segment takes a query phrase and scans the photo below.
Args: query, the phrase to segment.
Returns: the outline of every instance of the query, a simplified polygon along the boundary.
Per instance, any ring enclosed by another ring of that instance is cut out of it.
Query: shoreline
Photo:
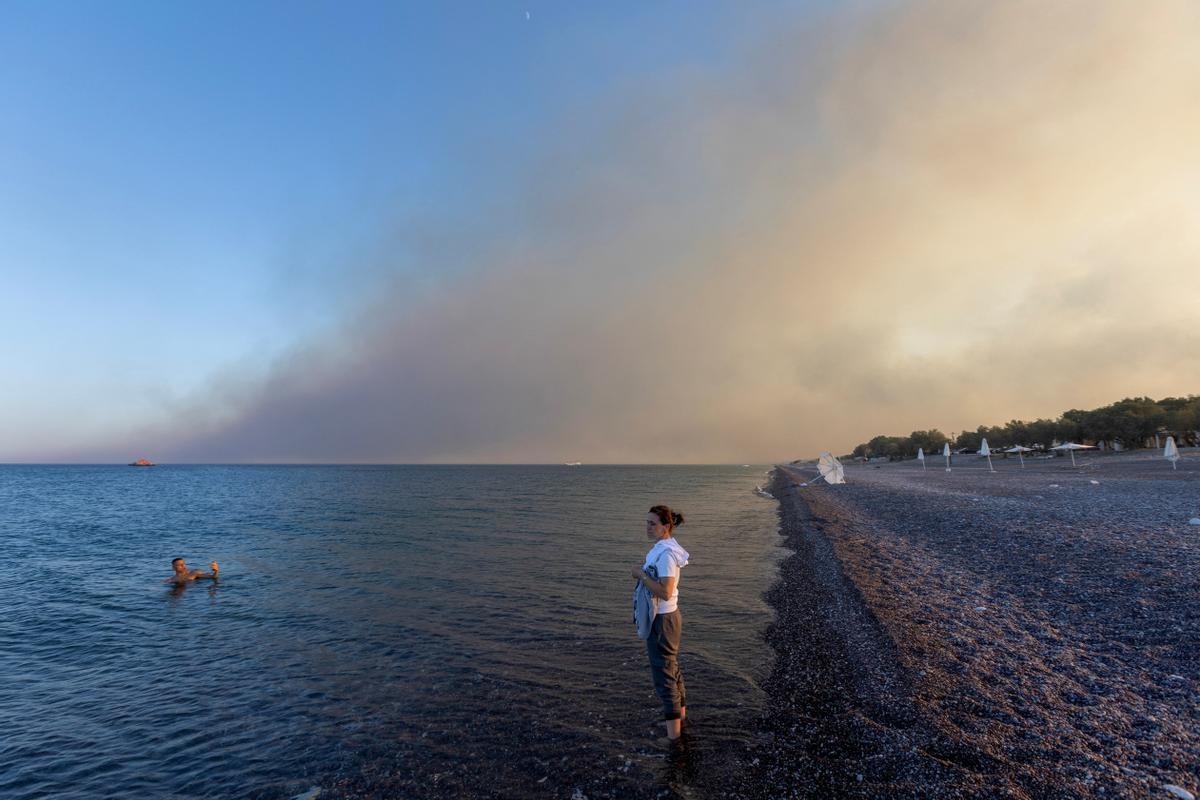
[[[736,797],[1170,797],[1168,783],[1196,793],[1200,775],[1194,754],[1200,751],[1200,616],[1197,612],[1200,531],[1187,525],[1187,503],[1198,500],[1200,469],[1172,471],[1137,455],[1099,459],[1085,467],[1021,471],[1006,464],[994,475],[971,469],[922,473],[908,464],[847,468],[847,486],[800,487],[794,467],[776,468],[769,489],[778,501],[783,546],[794,552],[781,563],[779,581],[765,596],[778,616],[765,635],[777,659],[764,688],[770,701],[758,724],[760,740]]]
[[[765,595],[777,617],[764,634],[775,653],[775,664],[763,687],[769,702],[756,726],[760,742],[752,762],[746,765],[746,781],[734,797],[967,797],[988,795],[985,784],[964,771],[955,761],[977,762],[981,757],[969,748],[938,735],[912,701],[913,689],[896,647],[843,569],[827,531],[839,521],[826,508],[807,502],[795,480],[785,467],[774,469],[768,489],[779,502],[781,546],[793,553],[780,563],[778,581]]]

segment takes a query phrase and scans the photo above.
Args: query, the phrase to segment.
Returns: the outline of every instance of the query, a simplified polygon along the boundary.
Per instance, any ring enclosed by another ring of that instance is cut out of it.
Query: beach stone
[[[291,800],[316,800],[319,796],[322,790],[318,787],[311,787],[310,789],[296,796]]]
[[[1183,800],[1195,800],[1195,796],[1189,791],[1183,788],[1173,784],[1164,784],[1163,789],[1172,795]]]
[[[1194,525],[1200,526],[1200,517],[1194,517],[1189,520],[1189,524]]]
[[[1090,480],[1089,482],[1090,484],[1099,485],[1100,482],[1096,480]]]
[[[943,485],[897,468],[869,473],[843,491],[798,492],[778,481],[767,487],[781,502],[781,526],[798,553],[777,601],[783,620],[789,607],[803,609],[801,629],[791,617],[775,648],[789,678],[779,696],[800,709],[806,701],[832,722],[796,724],[795,714],[780,714],[796,744],[796,766],[769,764],[761,777],[768,786],[804,775],[797,796],[932,797],[972,796],[1087,797],[1151,797],[1180,800],[1154,779],[1179,778],[1199,797],[1187,771],[1196,754],[1189,725],[1194,683],[1183,668],[1195,654],[1187,635],[1194,598],[1186,586],[1195,564],[1194,536],[1180,540],[1180,518],[1189,504],[1200,525],[1194,482],[1160,480],[1140,456],[1105,461],[1112,483],[1089,483],[1091,495],[1067,490],[1050,505],[1026,501],[1051,497],[1035,490],[1045,475],[1009,473],[992,494],[971,495],[995,477],[965,470]],[[834,593],[808,608],[797,599],[811,586],[838,593],[850,579],[868,610],[897,631],[906,669],[891,683],[874,668],[884,654],[847,614],[830,613],[855,606]],[[919,712],[938,723],[929,734],[924,722],[901,729],[877,710],[903,704],[911,693],[921,700]],[[796,643],[796,630],[826,635],[832,643],[819,665]],[[867,774],[859,738],[869,727],[873,752],[887,753],[886,767]],[[996,606],[968,606],[980,619],[963,619],[962,601],[989,592],[996,586]],[[831,547],[839,569],[817,574],[813,564]],[[940,736],[948,730],[961,745],[951,748]],[[1078,482],[1040,486],[1076,490]],[[821,752],[824,765],[804,758]],[[781,795],[767,790],[742,797]]]

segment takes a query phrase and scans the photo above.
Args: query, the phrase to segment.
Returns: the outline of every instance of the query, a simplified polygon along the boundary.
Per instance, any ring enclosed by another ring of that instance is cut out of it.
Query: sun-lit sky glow
[[[223,6],[18,4],[0,33],[0,326],[5,391],[0,394],[0,460],[425,462],[773,462],[935,425],[947,431],[1099,405],[1125,396],[1200,393],[1200,6],[1190,2],[929,2],[654,4],[493,3]]]

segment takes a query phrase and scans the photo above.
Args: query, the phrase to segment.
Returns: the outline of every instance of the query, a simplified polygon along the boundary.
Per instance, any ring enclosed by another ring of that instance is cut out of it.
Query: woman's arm
[[[669,600],[675,588],[677,578],[673,576],[666,576],[657,581],[649,577],[647,573],[639,570],[637,576],[652,594],[659,599],[664,601]]]

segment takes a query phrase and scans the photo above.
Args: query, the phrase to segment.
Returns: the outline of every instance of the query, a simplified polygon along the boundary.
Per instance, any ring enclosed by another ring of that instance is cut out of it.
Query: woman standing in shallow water
[[[654,505],[646,515],[646,536],[654,542],[642,567],[633,569],[632,573],[658,601],[657,612],[646,641],[654,688],[663,704],[668,740],[678,739],[681,733],[681,723],[686,717],[686,690],[678,662],[682,622],[678,606],[679,570],[688,563],[688,554],[673,537],[674,529],[684,523],[684,516],[665,505]]]

